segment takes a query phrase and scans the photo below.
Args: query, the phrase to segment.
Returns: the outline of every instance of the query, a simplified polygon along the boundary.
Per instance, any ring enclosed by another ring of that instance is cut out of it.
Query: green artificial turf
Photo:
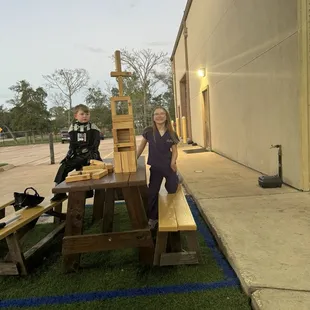
[[[202,255],[202,265],[189,265],[162,267],[152,267],[140,265],[138,259],[138,253],[136,249],[127,249],[85,254],[81,255],[81,269],[76,273],[63,274],[61,267],[61,239],[55,240],[49,249],[43,262],[26,277],[0,277],[0,300],[46,296],[51,296],[75,293],[116,290],[194,283],[209,283],[224,280],[223,271],[219,268],[210,251],[206,246],[200,234],[199,239]],[[146,307],[146,309],[159,309],[168,304],[170,309],[190,309],[193,302],[197,303],[197,309],[249,309],[247,298],[238,288],[222,288],[204,292],[150,296],[118,298],[104,301],[97,301],[64,305],[44,306],[32,308],[33,309],[134,309],[141,307]],[[54,224],[42,224],[36,226],[34,230],[29,233],[23,244],[24,249],[28,248],[53,229]],[[115,230],[125,230],[129,228],[128,214],[124,205],[116,205],[115,209],[114,226]],[[91,225],[92,208],[86,208],[84,234],[99,232],[99,223]],[[0,245],[0,252],[4,247],[3,241]]]

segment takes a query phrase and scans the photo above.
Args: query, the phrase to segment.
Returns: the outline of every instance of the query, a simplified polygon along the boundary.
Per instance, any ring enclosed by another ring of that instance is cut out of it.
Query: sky
[[[115,66],[111,58],[115,50],[125,48],[129,50],[151,49],[155,52],[164,51],[171,55],[186,4],[187,0],[61,0],[0,0],[0,103],[10,108],[5,102],[13,97],[13,93],[7,88],[21,80],[25,79],[35,88],[44,85],[45,81],[41,75],[52,74],[55,69],[68,68],[66,69],[84,68],[90,73],[90,85],[97,83],[103,88],[105,81],[111,81],[110,72],[114,70]],[[83,97],[82,93],[74,98],[74,105],[81,103]],[[47,107],[52,107],[49,101]]]

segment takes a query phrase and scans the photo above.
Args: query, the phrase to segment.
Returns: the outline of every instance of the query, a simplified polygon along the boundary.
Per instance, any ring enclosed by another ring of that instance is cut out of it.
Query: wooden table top
[[[142,155],[137,162],[137,171],[133,173],[111,173],[98,180],[93,180],[74,182],[67,183],[64,181],[52,189],[52,193],[62,193],[84,191],[108,188],[117,188],[135,186],[146,185],[146,172],[145,159]],[[113,158],[108,158],[103,161],[113,163]]]

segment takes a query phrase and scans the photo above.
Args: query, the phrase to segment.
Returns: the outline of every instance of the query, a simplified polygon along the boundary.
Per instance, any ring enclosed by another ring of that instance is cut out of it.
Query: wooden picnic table
[[[62,246],[64,272],[74,271],[78,269],[80,264],[80,254],[84,253],[135,247],[139,248],[139,255],[141,263],[152,264],[154,252],[154,246],[146,215],[147,199],[147,189],[146,170],[144,157],[139,157],[137,165],[137,171],[134,173],[111,173],[104,177],[98,180],[92,180],[68,183],[64,181],[52,189],[52,193],[68,193],[68,203],[65,232]],[[117,232],[113,232],[113,223],[115,192],[116,189],[121,189],[126,205],[131,223],[132,229],[128,231]],[[93,221],[102,220],[102,228],[101,233],[95,234],[83,234],[83,225],[85,206],[86,192],[90,190],[95,190],[93,210]],[[112,159],[105,159],[104,162],[112,162]]]

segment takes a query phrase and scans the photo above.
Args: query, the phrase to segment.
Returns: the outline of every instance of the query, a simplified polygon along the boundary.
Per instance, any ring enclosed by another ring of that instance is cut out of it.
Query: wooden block
[[[99,166],[97,165],[101,166],[106,164],[102,161],[96,160],[90,160],[90,164],[92,165],[96,165]]]
[[[68,176],[66,177],[65,181],[68,183],[72,182],[83,181],[90,180],[91,178],[90,174],[82,174],[84,175]]]
[[[122,173],[123,172],[125,173],[130,172],[129,169],[128,154],[127,152],[120,152],[121,156],[122,169]]]
[[[137,163],[136,154],[136,150],[131,150],[133,151],[128,151],[127,154],[129,168],[129,172],[136,172],[137,170]]]
[[[96,180],[99,179],[100,179],[108,174],[108,170],[107,169],[103,169],[99,172],[97,172],[92,174],[91,178]]]
[[[116,115],[112,115],[112,125],[116,123],[123,122],[131,122],[133,124],[134,118],[133,119],[133,115],[118,115],[114,114]],[[132,125],[132,126],[133,127],[134,125]]]
[[[105,169],[105,164],[103,163],[102,165],[97,165],[85,166],[84,165],[82,169],[84,170],[82,171],[88,171],[92,170]]]
[[[111,163],[107,163],[106,166],[107,170],[108,168],[108,173],[112,173],[113,171],[113,164]]]
[[[115,122],[113,123],[112,121],[112,125],[113,129],[121,129],[130,128],[134,128],[134,126],[133,122],[129,121],[124,121],[126,122]]]
[[[120,96],[116,97],[111,97],[111,108],[112,118],[114,118],[114,116],[121,116],[116,113],[116,108],[117,102],[126,102],[128,107],[128,113],[124,115],[127,116],[128,115],[132,116],[133,115],[132,104],[129,96]]]
[[[72,176],[81,175],[83,173],[80,171],[73,171],[71,172],[67,175]]]
[[[121,153],[119,152],[114,152],[114,169],[115,173],[122,173],[122,166]]]
[[[94,174],[99,173],[105,170],[106,169],[101,168],[103,169],[99,169],[89,170],[82,171],[82,175],[89,174],[92,176]]]
[[[183,191],[181,185],[179,185],[177,192],[174,194],[169,194],[171,195],[171,199],[170,203],[174,205],[176,217],[177,218],[178,228],[179,231],[192,231],[197,230],[197,227],[187,202]]]

